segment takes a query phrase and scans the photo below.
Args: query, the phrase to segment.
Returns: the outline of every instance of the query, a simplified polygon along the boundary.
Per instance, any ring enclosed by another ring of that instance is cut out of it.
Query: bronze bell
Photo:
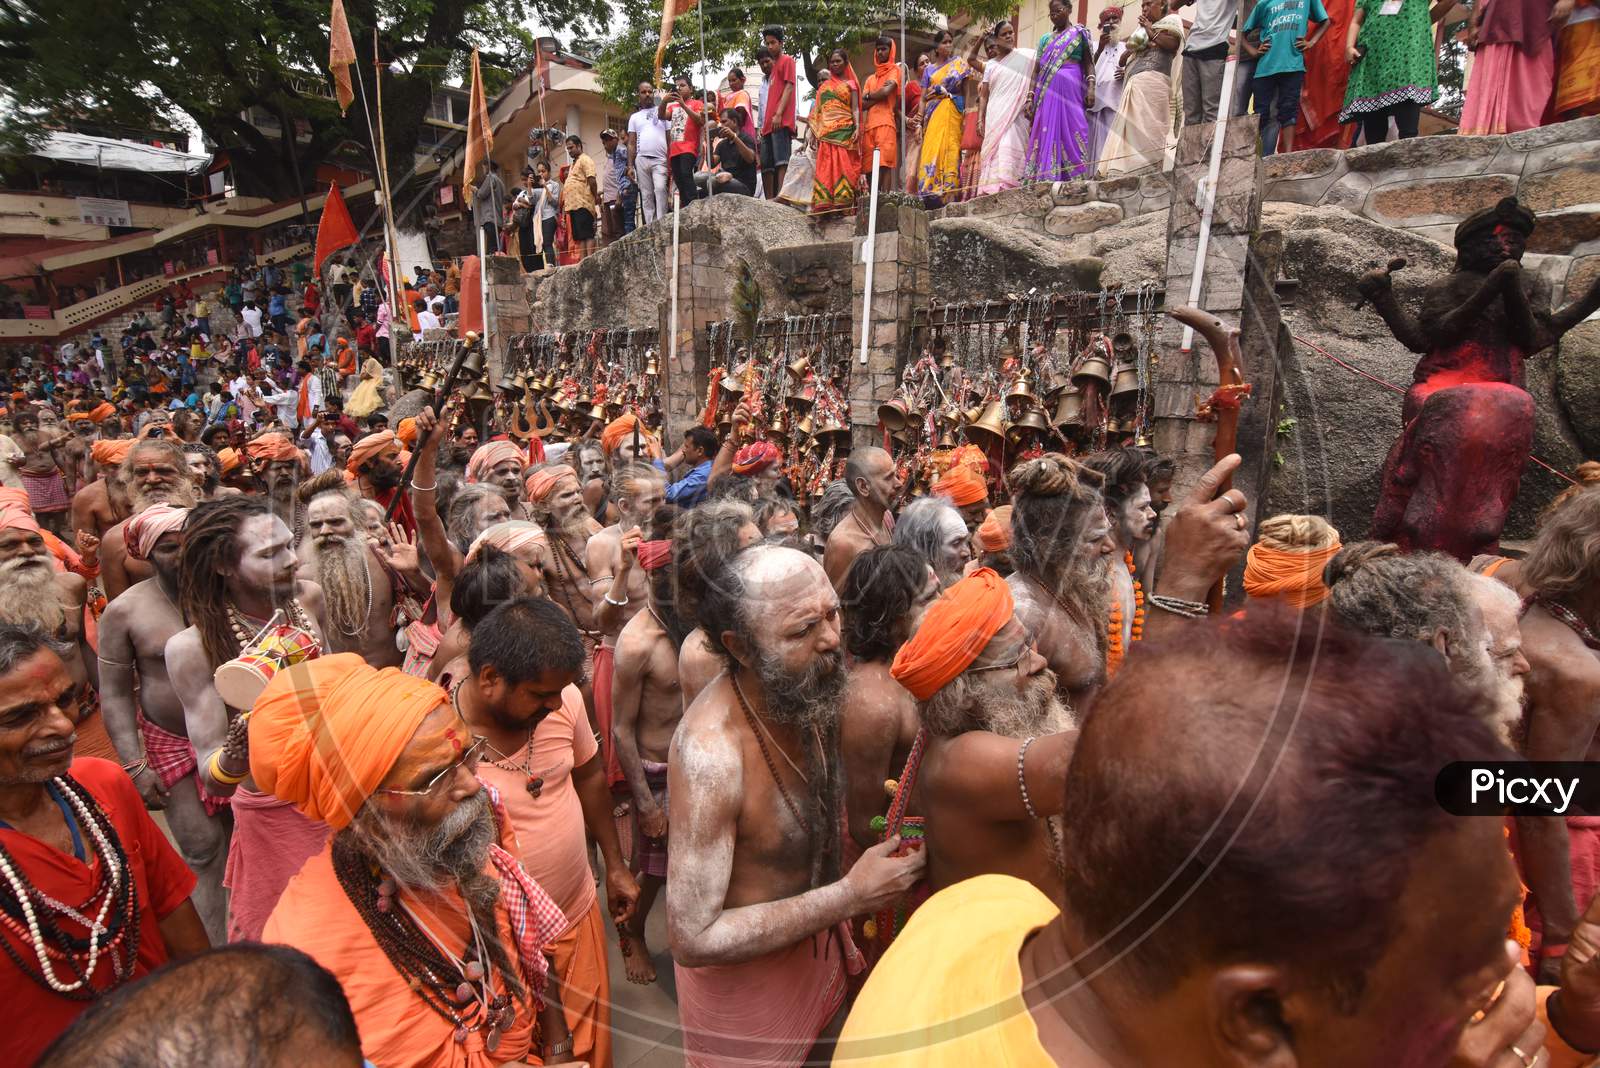
[[[1037,399],[1032,387],[1032,373],[1024,368],[1018,375],[1010,391],[1006,396],[1007,401],[1016,402],[1026,405],[1031,404]]]
[[[526,392],[530,384],[530,377],[528,372],[525,368],[518,371],[513,380],[513,388],[522,392]]]
[[[1007,431],[1007,437],[1014,444],[1024,441],[1030,432],[1044,434],[1048,432],[1049,428],[1044,419],[1043,413],[1038,408],[1031,408],[1022,417],[1011,424]]]
[[[902,396],[896,396],[878,407],[878,415],[880,423],[891,432],[902,431],[907,425],[910,420],[908,404]]]
[[[781,444],[787,442],[789,435],[789,426],[787,413],[785,409],[779,407],[774,414],[767,431],[767,437]]]
[[[796,383],[803,381],[811,367],[811,363],[808,356],[803,355],[787,365],[787,372]]]
[[[1062,392],[1054,416],[1051,420],[1052,425],[1061,428],[1072,428],[1084,426],[1082,391],[1076,387],[1072,387]]]
[[[1101,334],[1092,339],[1079,361],[1072,374],[1073,383],[1081,388],[1088,381],[1099,382],[1103,387],[1110,384],[1112,368],[1110,346],[1108,340]]]
[[[602,404],[594,404],[588,407],[587,414],[588,418],[594,421],[605,421],[607,417],[606,407]]]
[[[484,382],[479,381],[466,393],[465,398],[468,402],[477,403],[493,402],[494,395]]]
[[[813,436],[819,445],[827,443],[831,440],[835,444],[839,444],[841,436],[847,442],[849,435],[849,429],[835,417],[829,415],[817,426]]]
[[[1138,392],[1140,387],[1137,363],[1132,361],[1123,362],[1119,361],[1114,370],[1110,393],[1114,397]]]
[[[659,376],[659,364],[657,356],[654,350],[650,350],[647,355],[644,370],[644,376]]]
[[[510,392],[516,388],[516,382],[513,376],[507,370],[496,384],[495,389],[500,392]]]
[[[431,367],[423,372],[418,383],[419,388],[432,392],[437,390],[440,382],[440,376]]]
[[[808,409],[815,403],[816,386],[812,384],[806,384],[796,391],[788,395],[786,399],[788,403],[792,404],[799,408]]]
[[[950,369],[954,367],[956,362],[954,355],[947,347],[943,351],[939,361],[939,366],[943,369]]]
[[[1003,442],[1007,426],[1004,402],[998,399],[991,402],[978,418],[965,427],[968,440],[977,439],[980,443],[991,440]]]
[[[794,430],[800,435],[802,440],[811,438],[813,436],[814,424],[812,414],[809,412],[796,422]]]
[[[473,346],[470,350],[459,371],[460,376],[468,378],[479,378],[483,376],[485,367],[485,361],[484,350],[482,346]]]
[[[743,385],[732,368],[724,371],[720,386],[721,392],[737,396],[742,396],[744,389]]]

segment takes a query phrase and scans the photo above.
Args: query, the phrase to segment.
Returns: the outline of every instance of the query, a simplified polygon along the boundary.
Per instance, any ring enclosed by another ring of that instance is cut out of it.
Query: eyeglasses
[[[1019,647],[1016,656],[1006,662],[979,668],[970,668],[967,674],[977,674],[1011,670],[1017,668],[1036,648],[1035,643],[1024,643]]]
[[[464,750],[458,759],[429,779],[420,789],[380,788],[374,792],[396,796],[422,796],[429,795],[443,782],[449,779],[458,768],[466,766],[469,771],[475,769],[487,740],[484,736],[474,734],[472,743]]]

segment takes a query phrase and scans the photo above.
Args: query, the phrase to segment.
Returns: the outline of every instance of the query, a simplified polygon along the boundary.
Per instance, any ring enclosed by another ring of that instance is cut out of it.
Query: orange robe
[[[364,1057],[385,1068],[486,1068],[538,1056],[531,1045],[536,1018],[531,1006],[519,1003],[515,1021],[492,1054],[485,1049],[482,1031],[469,1033],[464,1044],[455,1043],[451,1023],[426,1005],[389,961],[339,883],[332,866],[331,844],[306,864],[286,888],[264,929],[262,941],[288,944],[308,954],[338,979],[349,1001],[360,1034]],[[427,914],[435,932],[453,942],[451,949],[459,955],[465,950],[469,934],[464,905],[454,892],[431,899]],[[515,943],[503,904],[496,908],[500,940],[515,960]]]

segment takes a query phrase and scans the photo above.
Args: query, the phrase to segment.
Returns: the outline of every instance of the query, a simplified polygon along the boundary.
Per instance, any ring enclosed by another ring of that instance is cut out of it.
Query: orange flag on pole
[[[333,0],[330,18],[330,36],[329,69],[335,81],[336,94],[342,115],[346,112],[354,97],[351,78],[350,67],[357,59],[342,0]]]
[[[662,78],[662,69],[664,54],[672,34],[675,18],[687,12],[696,5],[697,0],[663,0],[662,16],[659,40],[655,58],[654,80],[659,86]]]
[[[463,168],[463,198],[469,205],[475,188],[480,176],[478,172],[487,162],[493,146],[493,135],[490,126],[486,100],[481,80],[479,53],[475,47],[472,54],[467,140]]]
[[[356,243],[358,232],[336,182],[330,184],[330,190],[324,204],[318,228],[314,254],[313,276],[319,276],[322,262],[335,251]]]

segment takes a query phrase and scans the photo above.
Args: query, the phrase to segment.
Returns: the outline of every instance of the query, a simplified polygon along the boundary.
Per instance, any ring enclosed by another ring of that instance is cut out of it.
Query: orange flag
[[[654,79],[659,86],[662,79],[662,68],[664,53],[671,37],[675,18],[696,6],[697,0],[663,0],[662,16],[659,40],[655,58]]]
[[[474,48],[472,56],[467,140],[463,168],[463,198],[470,205],[473,192],[480,177],[479,170],[486,165],[493,146],[493,137],[480,72],[479,52]]]
[[[314,254],[313,276],[319,276],[321,263],[336,250],[357,243],[358,233],[336,182],[332,182],[319,222]]]
[[[342,0],[333,0],[330,18],[330,36],[329,69],[335,81],[337,98],[343,115],[353,100],[353,95],[350,67],[357,59]]]

